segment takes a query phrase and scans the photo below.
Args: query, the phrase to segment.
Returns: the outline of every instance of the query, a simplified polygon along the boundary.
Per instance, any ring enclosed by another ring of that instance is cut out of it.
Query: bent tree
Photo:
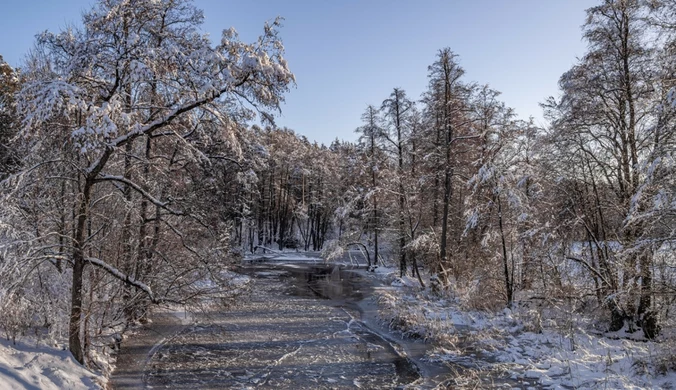
[[[203,20],[202,12],[186,0],[146,1],[104,0],[83,16],[83,28],[41,34],[25,69],[26,81],[16,100],[23,123],[19,138],[31,156],[23,173],[24,193],[31,195],[36,205],[31,211],[41,223],[33,232],[39,255],[67,263],[72,274],[69,347],[77,361],[84,363],[87,345],[83,302],[101,277],[99,273],[152,302],[182,302],[213,290],[212,284],[196,282],[218,277],[201,240],[218,238],[219,227],[207,214],[191,205],[190,189],[199,178],[198,170],[208,159],[201,149],[215,140],[225,140],[236,151],[234,131],[258,112],[270,120],[269,111],[276,110],[294,78],[283,57],[283,46],[278,35],[279,19],[265,26],[263,35],[253,45],[240,42],[234,29],[225,30],[217,45],[197,31]],[[48,178],[39,191],[24,178],[44,174]],[[73,211],[55,218],[53,210],[60,205]],[[95,269],[86,277],[87,268]]]

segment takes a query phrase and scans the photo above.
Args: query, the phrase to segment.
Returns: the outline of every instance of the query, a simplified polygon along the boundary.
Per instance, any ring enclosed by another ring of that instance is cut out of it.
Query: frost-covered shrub
[[[53,263],[46,261],[35,261],[25,258],[31,255],[20,243],[12,243],[6,242],[3,256],[0,262],[0,280],[7,282],[0,286],[0,329],[8,339],[15,340],[20,336],[31,333],[54,340],[58,340],[67,334],[68,302],[66,298],[69,293],[67,270],[62,273],[55,272],[55,267]]]
[[[0,311],[4,314],[0,316],[0,327],[4,333],[5,337],[15,343],[19,336],[23,336],[32,328],[36,327],[36,319],[34,314],[34,308],[31,302],[27,299],[15,293],[6,291],[0,291]]]
[[[671,371],[676,371],[676,339],[672,338],[662,344],[658,348],[658,352],[655,357],[655,361],[654,365],[656,373],[662,375],[667,373]]]
[[[457,295],[461,298],[461,303],[466,309],[473,310],[482,310],[495,311],[504,308],[506,303],[504,291],[504,285],[498,278],[487,275],[481,275],[466,286],[458,291]]]
[[[662,320],[661,323],[663,328],[659,337],[660,343],[656,344],[653,365],[656,374],[664,374],[676,371],[676,318],[671,317]]]

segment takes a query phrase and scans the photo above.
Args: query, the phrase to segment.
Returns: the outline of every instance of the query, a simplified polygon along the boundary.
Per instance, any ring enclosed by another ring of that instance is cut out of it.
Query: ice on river
[[[304,295],[289,282],[290,274],[259,270],[251,295],[236,307],[226,313],[214,313],[200,324],[185,329],[156,351],[148,362],[146,370],[146,385],[153,388],[252,388],[256,387],[300,389],[375,388],[396,388],[416,380],[418,375],[406,359],[398,355],[391,345],[362,325],[355,310],[320,299],[309,290]]]

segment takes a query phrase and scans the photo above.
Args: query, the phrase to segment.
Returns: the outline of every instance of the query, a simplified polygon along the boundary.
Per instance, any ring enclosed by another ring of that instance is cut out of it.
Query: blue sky
[[[261,31],[264,22],[279,15],[285,18],[282,34],[288,62],[297,79],[297,86],[288,94],[277,124],[291,128],[313,140],[328,144],[334,139],[355,140],[354,129],[360,125],[360,116],[368,104],[379,105],[395,87],[403,88],[410,98],[418,99],[427,86],[427,66],[431,64],[440,48],[449,47],[460,56],[460,62],[466,71],[466,80],[486,84],[502,92],[502,99],[524,119],[533,116],[537,122],[544,125],[539,104],[548,96],[558,94],[557,83],[559,76],[573,65],[576,57],[584,54],[587,45],[581,40],[580,26],[584,23],[586,9],[597,4],[596,0],[288,0],[195,0],[195,5],[205,11],[203,30],[217,40],[224,28],[235,26],[244,41],[253,41]],[[82,12],[95,3],[90,0],[21,0],[4,3],[0,23],[0,53],[10,65],[19,66],[24,55],[33,43],[35,34],[44,30],[56,31],[80,23]]]

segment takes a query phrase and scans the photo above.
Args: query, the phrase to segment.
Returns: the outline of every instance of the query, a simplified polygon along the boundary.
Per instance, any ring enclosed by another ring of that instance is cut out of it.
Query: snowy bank
[[[85,368],[76,362],[69,351],[39,343],[32,342],[25,338],[15,344],[5,340],[0,340],[0,389],[58,390],[65,389],[77,390],[86,389],[101,389],[107,381],[104,377]]]
[[[397,278],[396,270],[380,268],[376,274],[388,287],[375,289],[375,299],[378,303],[381,318],[393,329],[407,336],[425,340],[436,347],[428,355],[428,359],[445,362],[452,367],[462,367],[464,375],[473,375],[477,378],[490,376],[492,385],[534,386],[550,389],[570,388],[579,389],[613,388],[618,389],[675,388],[676,378],[673,343],[668,340],[653,342],[627,339],[624,334],[602,334],[580,315],[563,311],[556,314],[526,306],[517,307],[513,310],[506,309],[497,313],[468,310],[460,299],[449,296],[440,297],[418,287],[417,281],[409,277]],[[471,387],[481,382],[466,383]],[[462,382],[458,381],[457,386],[462,388]]]

